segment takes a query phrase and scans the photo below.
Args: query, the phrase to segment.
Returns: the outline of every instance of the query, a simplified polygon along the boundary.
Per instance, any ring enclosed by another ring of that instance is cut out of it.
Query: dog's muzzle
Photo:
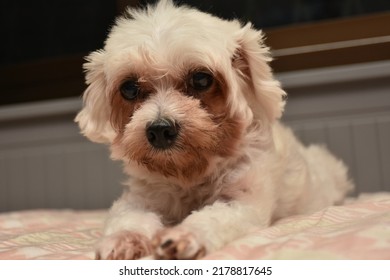
[[[146,130],[146,136],[149,142],[154,148],[161,149],[168,149],[174,144],[177,137],[179,128],[178,125],[171,121],[166,119],[159,119],[154,121],[147,125]]]

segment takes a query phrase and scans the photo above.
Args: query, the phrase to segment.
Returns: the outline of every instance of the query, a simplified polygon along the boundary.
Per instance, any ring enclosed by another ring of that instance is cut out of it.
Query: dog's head
[[[263,45],[262,33],[252,28],[251,24],[242,25],[237,21],[226,21],[187,7],[177,7],[169,0],[162,0],[156,5],[143,10],[129,10],[126,16],[118,19],[111,31],[103,49],[90,54],[85,65],[87,88],[84,94],[84,107],[76,118],[83,134],[94,141],[111,144],[113,158],[123,160],[136,176],[172,179],[183,181],[193,181],[211,172],[216,163],[235,157],[242,147],[248,129],[256,122],[266,126],[280,117],[284,106],[283,98],[285,94],[278,82],[274,79],[268,64],[270,57],[268,48]]]

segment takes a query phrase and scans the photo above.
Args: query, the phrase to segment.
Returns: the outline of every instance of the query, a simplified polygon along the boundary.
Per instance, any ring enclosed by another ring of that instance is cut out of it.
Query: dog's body
[[[243,26],[237,21],[225,21],[188,7],[175,7],[170,1],[164,0],[144,11],[129,10],[130,18],[120,18],[109,35],[104,49],[91,54],[86,65],[88,87],[84,96],[84,108],[76,118],[84,134],[92,140],[110,144],[113,159],[123,160],[125,172],[130,176],[125,192],[111,209],[103,237],[97,248],[97,257],[105,259],[134,259],[150,255],[160,258],[188,259],[199,258],[253,229],[268,226],[273,221],[290,215],[308,213],[342,201],[346,193],[352,189],[345,166],[323,148],[315,146],[304,148],[289,130],[278,122],[283,110],[285,93],[274,78],[268,64],[270,51],[263,45],[261,32],[253,29],[250,24]]]

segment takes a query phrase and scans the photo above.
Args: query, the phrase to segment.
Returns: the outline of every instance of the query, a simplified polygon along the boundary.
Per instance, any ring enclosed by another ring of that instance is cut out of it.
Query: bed
[[[390,193],[363,194],[357,198],[348,200],[345,205],[329,207],[313,214],[290,217],[279,221],[269,228],[253,231],[229,244],[222,249],[206,256],[205,259],[390,259]],[[0,214],[0,259],[93,259],[93,245],[101,235],[101,228],[106,215],[106,210],[77,211],[73,210],[27,210]]]

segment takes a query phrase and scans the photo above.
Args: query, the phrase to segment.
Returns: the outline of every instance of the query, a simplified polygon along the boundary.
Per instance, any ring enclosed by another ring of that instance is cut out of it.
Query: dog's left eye
[[[190,77],[189,82],[189,86],[193,89],[197,91],[202,91],[206,90],[212,86],[214,80],[212,75],[206,72],[194,72]]]
[[[137,81],[133,80],[127,80],[121,85],[120,90],[122,97],[127,100],[134,100],[138,95],[140,90]]]

